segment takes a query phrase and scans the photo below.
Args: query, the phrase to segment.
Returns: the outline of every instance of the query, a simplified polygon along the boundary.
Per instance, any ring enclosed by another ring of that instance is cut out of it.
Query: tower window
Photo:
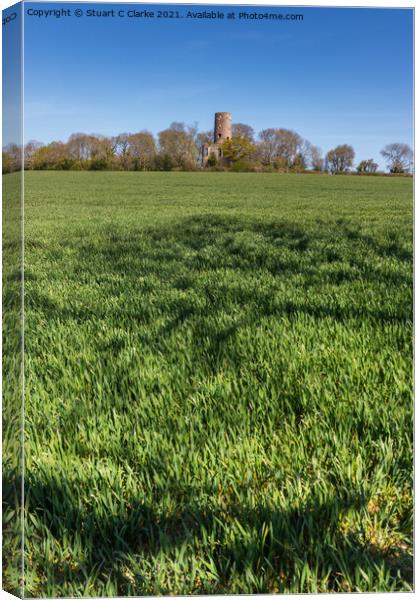
[[[222,136],[222,134],[220,133],[218,133],[218,138],[221,138]]]
[[[219,147],[219,157],[223,156],[222,155],[222,151]]]

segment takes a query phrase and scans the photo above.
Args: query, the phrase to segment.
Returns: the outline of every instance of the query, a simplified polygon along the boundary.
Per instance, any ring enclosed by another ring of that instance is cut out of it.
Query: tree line
[[[201,149],[204,144],[213,142],[213,131],[199,131],[196,125],[174,122],[166,129],[158,133],[156,138],[151,132],[145,130],[135,133],[124,133],[114,136],[78,133],[72,134],[67,142],[55,141],[48,144],[30,140],[24,147],[24,167],[29,170],[101,170],[146,171],[169,171],[176,170],[191,171],[201,168]],[[354,172],[361,174],[374,174],[378,172],[378,164],[371,158],[364,159],[358,165],[354,165],[355,152],[351,145],[340,144],[323,155],[321,149],[303,138],[294,131],[282,128],[267,128],[256,135],[251,125],[236,122],[232,127],[232,138],[222,143],[223,161],[214,156],[210,155],[205,168],[209,170],[300,172],[327,172],[335,174]],[[384,147],[381,152],[390,173],[403,174],[412,172],[413,152],[407,144],[393,143]],[[3,173],[19,170],[22,160],[20,146],[10,143],[3,151]]]

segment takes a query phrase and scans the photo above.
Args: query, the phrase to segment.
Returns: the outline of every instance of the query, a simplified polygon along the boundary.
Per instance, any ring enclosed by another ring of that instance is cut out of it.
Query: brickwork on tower
[[[232,137],[231,130],[231,114],[228,112],[219,112],[215,113],[214,136],[214,143],[223,143],[226,139],[230,139]]]

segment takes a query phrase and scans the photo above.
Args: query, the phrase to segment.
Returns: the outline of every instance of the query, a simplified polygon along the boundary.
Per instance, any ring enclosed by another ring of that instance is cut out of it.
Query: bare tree
[[[169,128],[158,133],[159,145],[159,150],[161,157],[167,156],[171,158],[175,166],[182,168],[194,168],[197,160],[198,153],[198,149],[195,142],[197,135],[197,129],[196,125],[192,125],[188,126],[183,123],[171,123]]]
[[[131,134],[127,133],[119,133],[116,137],[114,141],[116,149],[116,155],[121,166],[125,170],[129,170],[130,165],[131,156],[130,158],[129,138]]]
[[[232,126],[232,137],[240,138],[244,138],[253,143],[254,141],[254,129],[249,125],[242,123],[233,123]]]
[[[402,143],[393,143],[384,147],[380,154],[385,158],[390,173],[403,173],[412,171],[413,151],[409,145]]]
[[[24,163],[25,169],[30,169],[32,165],[32,158],[36,150],[40,148],[43,144],[42,143],[35,140],[30,140],[24,147]]]
[[[284,168],[288,171],[294,163],[297,154],[298,154],[303,143],[301,136],[294,131],[280,128],[276,130],[277,143],[276,162],[280,168]]]
[[[353,147],[349,145],[345,144],[338,146],[327,153],[326,158],[328,169],[333,173],[341,173],[349,170],[352,166],[355,155]]]
[[[145,131],[133,134],[128,137],[129,151],[132,158],[134,168],[144,170],[151,168],[156,152],[156,147],[155,140],[152,133]]]
[[[270,165],[287,170],[298,164],[303,166],[307,149],[306,142],[300,135],[293,131],[281,128],[270,128],[260,132],[259,137],[259,153],[262,163],[266,165]]]
[[[362,160],[357,167],[357,172],[360,173],[374,173],[376,172],[378,168],[378,164],[372,159],[368,159],[366,160]]]
[[[213,143],[213,133],[210,129],[209,131],[198,132],[196,136],[195,143],[198,148],[200,148],[205,144],[209,144],[209,145]]]
[[[276,155],[277,149],[277,143],[276,130],[273,128],[268,128],[260,132],[258,136],[259,140],[258,149],[258,154],[261,161],[263,165],[270,166],[273,164]]]
[[[9,143],[4,149],[3,147],[3,152],[8,155],[8,165],[11,171],[16,171],[22,168],[21,164],[22,156],[22,150],[20,145],[13,143]]]
[[[311,144],[310,151],[310,162],[311,166],[314,171],[322,171],[324,162],[321,149],[318,147]]]
[[[112,168],[115,158],[118,146],[117,137],[108,137],[98,134],[90,136],[90,159],[102,163],[103,167]]]
[[[291,167],[294,170],[301,171],[306,170],[310,168],[314,168],[314,163],[321,166],[318,170],[321,170],[322,166],[322,159],[320,152],[320,149],[314,146],[307,140],[301,138],[301,141],[297,144],[296,148],[296,152],[292,160]]]
[[[67,143],[67,147],[69,156],[71,158],[79,161],[88,160],[91,158],[91,151],[93,136],[88,135],[83,133],[75,133],[70,136]]]

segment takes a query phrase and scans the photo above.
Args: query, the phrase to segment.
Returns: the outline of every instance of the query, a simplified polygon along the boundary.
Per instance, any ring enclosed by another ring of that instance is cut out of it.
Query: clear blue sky
[[[304,14],[304,21],[163,19],[76,17],[61,18],[25,16],[25,138],[47,142],[67,139],[72,132],[99,133],[109,135],[146,129],[156,133],[174,121],[197,122],[201,130],[212,129],[214,111],[231,111],[234,122],[244,122],[253,126],[256,132],[268,127],[292,128],[325,151],[341,143],[350,143],[356,150],[356,159],[373,158],[384,167],[379,150],[392,141],[412,144],[413,40],[413,12],[406,9],[361,9],[274,7],[268,8],[224,6],[222,12],[268,12]],[[79,4],[26,3],[26,9],[66,9],[163,10],[163,5]],[[168,9],[182,12],[206,10],[202,7],[168,5]]]

